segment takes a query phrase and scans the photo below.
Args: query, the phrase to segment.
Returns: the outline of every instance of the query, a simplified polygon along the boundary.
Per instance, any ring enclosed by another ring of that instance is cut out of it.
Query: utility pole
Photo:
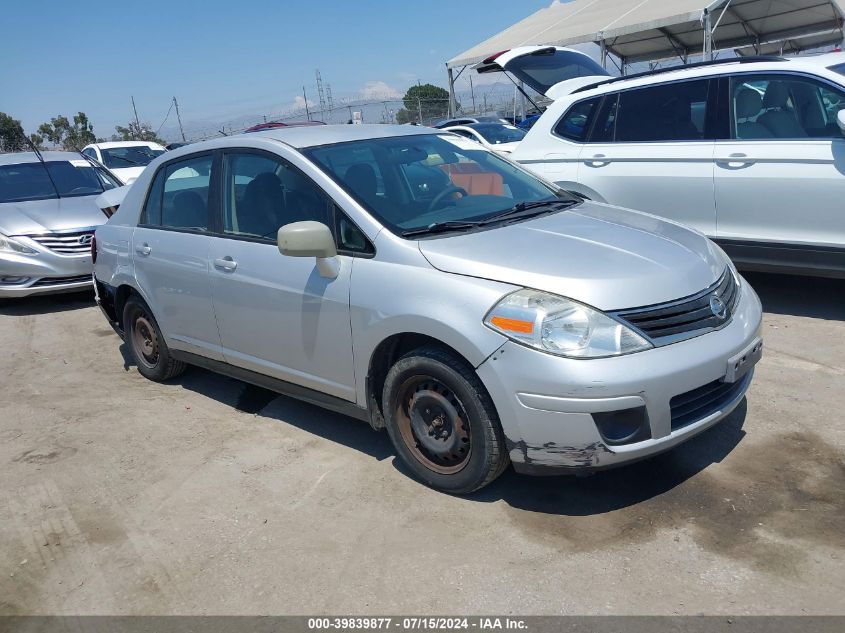
[[[417,100],[418,102],[418,121],[419,125],[422,125],[422,115],[421,100],[418,96]]]
[[[473,113],[476,113],[476,104],[475,100],[473,84],[472,79],[472,75],[470,75],[469,79],[471,92],[471,96],[473,107]]]
[[[186,139],[182,124],[177,98],[174,95],[173,101],[176,111],[178,123],[179,124],[181,137],[183,142],[186,142]]]
[[[131,100],[136,124],[136,131],[133,135],[133,140],[138,140],[134,138],[139,131],[140,133],[140,125],[137,111],[136,106],[134,100],[134,96],[131,96]]]
[[[304,102],[307,118],[308,121],[312,120],[311,119],[310,111],[308,107],[308,102],[306,93],[305,88],[305,87],[303,84],[303,94]]]

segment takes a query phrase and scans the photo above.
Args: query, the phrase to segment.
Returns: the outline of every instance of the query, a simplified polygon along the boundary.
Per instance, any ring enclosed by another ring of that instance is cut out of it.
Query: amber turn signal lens
[[[498,316],[493,316],[490,322],[501,330],[509,331],[526,334],[529,334],[533,332],[534,324],[533,322],[502,317]]]

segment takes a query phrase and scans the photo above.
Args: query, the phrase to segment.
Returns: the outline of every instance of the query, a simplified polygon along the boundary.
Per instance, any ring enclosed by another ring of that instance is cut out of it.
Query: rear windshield
[[[551,87],[560,82],[583,76],[607,76],[608,72],[599,64],[591,58],[583,54],[573,51],[565,51],[554,49],[544,49],[534,53],[520,56],[507,63],[504,68],[515,77],[539,92],[545,94]]]
[[[516,142],[520,141],[525,137],[526,132],[510,125],[502,124],[476,124],[469,127],[480,134],[489,144],[496,144]]]
[[[125,168],[141,166],[145,166],[165,151],[140,145],[138,146],[132,146],[109,148],[100,148],[105,166],[111,168]]]
[[[97,194],[120,185],[101,169],[97,169],[85,160],[81,159],[70,161],[49,161],[44,164],[36,162],[0,166],[0,203],[84,196]]]
[[[841,64],[840,64],[829,67],[829,69],[842,75],[845,75],[845,63]]]

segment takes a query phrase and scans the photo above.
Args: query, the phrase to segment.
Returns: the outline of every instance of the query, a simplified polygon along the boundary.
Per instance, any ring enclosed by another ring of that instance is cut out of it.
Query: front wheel
[[[417,477],[432,487],[454,494],[465,494],[482,488],[501,474],[509,463],[503,435],[496,411],[486,390],[472,368],[465,362],[451,353],[435,347],[424,347],[410,352],[398,360],[388,373],[383,391],[383,407],[388,433],[399,456]]]
[[[141,299],[134,295],[128,299],[124,308],[123,317],[125,340],[139,372],[148,379],[159,382],[170,379],[184,372],[186,364],[171,357],[170,351],[165,342],[158,325],[150,310]]]

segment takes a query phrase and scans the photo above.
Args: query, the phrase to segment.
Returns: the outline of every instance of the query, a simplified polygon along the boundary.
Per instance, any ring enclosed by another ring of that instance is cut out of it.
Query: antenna
[[[325,97],[321,75],[319,69],[315,70],[316,77],[317,89],[318,93],[318,97],[321,115],[321,119],[325,119],[326,102]]]
[[[22,132],[22,136],[24,140],[35,154],[45,171],[59,199],[61,197],[60,193],[40,151],[28,136]]]

